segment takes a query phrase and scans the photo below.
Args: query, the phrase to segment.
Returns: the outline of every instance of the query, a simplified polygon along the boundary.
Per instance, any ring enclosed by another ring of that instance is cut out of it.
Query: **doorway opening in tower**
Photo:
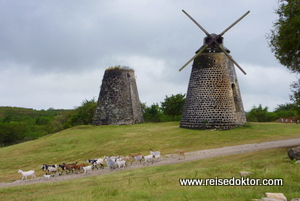
[[[236,112],[240,112],[240,108],[238,102],[238,98],[235,84],[232,83],[231,88],[232,86],[233,97],[235,109]]]

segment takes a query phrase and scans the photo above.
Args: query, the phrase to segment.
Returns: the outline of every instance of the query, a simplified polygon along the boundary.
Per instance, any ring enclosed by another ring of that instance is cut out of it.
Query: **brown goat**
[[[81,173],[84,172],[80,170],[84,170],[81,168],[84,167],[88,165],[89,164],[83,163],[82,164],[76,165],[74,167],[76,174],[79,172]]]
[[[183,156],[185,160],[185,151],[184,150],[180,150],[176,149],[177,157],[178,155],[178,160],[180,160],[180,156]]]
[[[62,170],[61,174],[64,173],[62,172],[66,170],[66,173],[70,173],[72,171],[73,173],[73,171],[75,167],[75,166],[78,162],[70,164],[68,164],[62,163],[64,164],[58,166],[62,168]]]

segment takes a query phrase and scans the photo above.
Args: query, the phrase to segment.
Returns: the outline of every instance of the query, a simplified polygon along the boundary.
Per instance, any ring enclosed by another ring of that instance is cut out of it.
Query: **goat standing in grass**
[[[107,166],[109,169],[110,170],[111,170],[115,169],[117,165],[116,166],[116,162],[109,157],[107,156],[104,157],[104,158],[106,162]]]
[[[161,155],[159,153],[158,155],[154,155],[154,157],[156,160],[157,162],[160,158],[161,160]]]
[[[100,169],[102,169],[104,168],[103,160],[104,161],[102,158],[97,158],[99,159],[87,159],[87,163],[88,163],[92,164],[93,168],[95,168],[99,169],[97,166],[98,165],[100,165]]]
[[[144,163],[152,163],[153,164],[155,156],[153,155],[146,155],[148,156],[143,156],[144,160],[143,166],[144,165],[146,164]]]
[[[184,150],[180,150],[176,149],[176,152],[178,156],[178,160],[180,160],[180,156],[183,156],[185,160],[185,151]]]
[[[140,162],[140,164],[143,158],[143,155],[140,153],[137,154],[133,155],[128,155],[131,156],[136,162],[136,164],[139,160]]]
[[[57,171],[58,173],[58,168],[59,166],[55,164],[56,165],[49,165],[43,164],[41,167],[41,169],[45,172],[47,173],[45,174],[49,174],[54,173],[54,175]]]
[[[36,177],[34,173],[36,171],[32,170],[25,172],[21,171],[23,170],[17,170],[19,171],[17,172],[22,174],[22,180],[25,178],[27,181],[27,177],[30,176],[31,176],[31,180],[34,176],[35,179]]]
[[[50,179],[50,176],[52,175],[48,175],[44,174],[43,177],[46,179]]]
[[[151,148],[150,150],[150,154],[154,156],[159,155],[160,155],[160,151],[153,151]]]
[[[124,170],[127,166],[126,161],[119,158],[119,159],[116,160],[117,167],[120,169],[122,166]]]
[[[124,160],[129,163],[130,163],[131,166],[134,161],[134,158],[132,156],[128,155],[129,156],[119,158],[122,160]]]
[[[133,158],[129,156],[123,157],[124,156],[119,156],[118,160],[123,160],[127,162],[125,163],[132,162],[133,162]]]
[[[89,164],[81,163],[83,164],[75,165],[75,168],[74,166],[76,174],[79,172],[81,172],[81,168],[82,170],[84,166],[85,167]]]
[[[72,174],[75,169],[75,167],[78,162],[70,164],[68,164],[62,163],[64,164],[58,166],[61,167],[63,171],[62,170],[61,175],[65,169],[66,171],[66,173],[71,173],[72,171]]]
[[[84,173],[87,173],[88,170],[92,170],[93,166],[91,165],[89,166],[85,166],[81,168],[84,170]]]

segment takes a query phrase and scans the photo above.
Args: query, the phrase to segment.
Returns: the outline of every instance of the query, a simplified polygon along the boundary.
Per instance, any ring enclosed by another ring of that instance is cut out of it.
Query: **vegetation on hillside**
[[[69,112],[66,110],[58,110],[51,108],[47,110],[40,110],[40,111],[32,109],[12,107],[0,107],[0,146],[13,144],[20,142],[34,139],[56,131],[52,124],[54,121],[56,116],[60,115],[58,114]]]
[[[152,104],[149,108],[146,104],[142,104],[144,118],[146,122],[159,122],[176,121],[180,121],[184,103],[185,101],[185,95],[179,94],[170,96],[170,97],[166,96],[165,100],[160,105],[157,103]],[[281,118],[299,119],[299,116],[297,104],[287,103],[285,104],[281,104],[276,107],[274,111],[269,111],[269,109],[266,105],[264,108],[261,104],[257,107],[255,106],[248,112],[246,112],[246,117],[248,122],[273,122]]]
[[[165,99],[160,105],[157,103],[152,104],[149,108],[146,104],[142,104],[143,115],[145,122],[162,122],[175,121],[179,121],[181,118],[183,107],[185,100],[185,94],[178,94],[174,95],[171,95],[169,98],[167,95]]]
[[[84,100],[80,106],[71,110],[56,109],[50,108],[47,110],[37,110],[24,108],[10,107],[0,107],[0,147],[13,144],[36,139],[45,135],[50,134],[79,125],[88,125],[92,124],[94,115],[96,109],[97,103],[94,98],[91,100]],[[145,122],[159,122],[180,121],[184,103],[185,101],[185,94],[178,94],[176,95],[166,96],[164,101],[159,104],[157,103],[148,106],[144,103],[141,104],[143,115]],[[254,106],[250,111],[246,113],[247,121],[250,122],[273,122],[280,118],[288,118],[297,119],[297,109],[294,104],[281,104],[273,112],[269,112],[267,107],[263,108],[260,104],[258,107]]]
[[[71,110],[56,109],[50,108],[47,110],[37,110],[24,108],[12,107],[0,107],[0,147],[13,144],[36,139],[45,135],[50,134],[78,125],[87,125],[92,123],[92,119],[94,115],[96,105],[96,101],[94,99],[83,101],[81,106]]]
[[[291,162],[287,155],[287,148],[280,148],[211,158],[189,162],[185,160],[181,163],[169,165],[157,165],[159,166],[137,164],[140,168],[128,170],[108,171],[107,167],[97,171],[102,175],[92,176],[85,176],[78,179],[54,182],[50,179],[44,183],[34,184],[24,181],[20,184],[30,184],[15,186],[2,186],[0,190],[1,200],[74,200],[74,196],[78,200],[181,200],[185,198],[189,200],[249,200],[264,197],[264,192],[280,192],[285,194],[288,200],[299,197],[299,174],[294,174],[299,171],[300,166]],[[44,173],[40,168],[43,163],[51,164],[72,163],[77,161],[84,164],[88,158],[102,157],[106,155],[125,155],[137,153],[149,154],[149,148],[161,151],[162,155],[174,154],[175,149],[182,149],[186,151],[192,151],[252,143],[260,143],[273,140],[290,139],[299,136],[299,126],[295,124],[263,123],[253,123],[249,126],[230,130],[221,131],[178,129],[178,122],[168,122],[166,123],[151,123],[123,126],[77,126],[52,135],[45,136],[40,139],[6,147],[0,149],[1,160],[0,183],[5,182],[9,183],[21,179],[21,175],[17,173],[18,169],[25,170],[36,170],[36,177],[43,177]],[[253,173],[249,178],[260,179],[279,178],[284,180],[283,186],[189,186],[180,186],[179,179],[184,178],[204,179],[209,178],[240,178],[239,171],[249,171]],[[53,179],[65,177],[70,175],[57,176]],[[105,172],[110,172],[110,174],[101,174]],[[175,157],[173,161],[178,161]]]
[[[273,112],[269,112],[267,106],[263,108],[261,104],[258,107],[254,106],[253,107],[250,111],[246,113],[246,117],[248,122],[272,122],[277,120],[281,118],[286,119],[284,118],[295,119],[300,119],[298,118],[297,107],[293,104],[282,104],[277,106]]]

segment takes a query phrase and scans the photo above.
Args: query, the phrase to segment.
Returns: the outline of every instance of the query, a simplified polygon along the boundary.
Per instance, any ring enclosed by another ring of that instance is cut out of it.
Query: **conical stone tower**
[[[194,61],[190,78],[186,100],[184,107],[182,118],[179,126],[183,128],[200,129],[229,129],[246,124],[246,119],[236,74],[234,66],[231,60],[222,52],[216,52],[214,53],[203,53],[196,57]]]
[[[185,103],[182,118],[179,126],[183,128],[200,129],[229,129],[246,124],[246,119],[236,73],[234,67],[234,63],[245,75],[246,73],[229,54],[230,52],[223,44],[223,35],[231,28],[246,16],[251,11],[248,11],[242,16],[222,32],[219,35],[214,33],[210,34],[186,12],[182,10],[206,35],[203,42],[203,45],[189,61],[182,67],[178,70],[180,71],[187,66],[190,62],[194,60]]]
[[[144,121],[143,119],[141,107],[134,72],[134,70],[126,68],[114,67],[106,70],[103,78],[99,96],[98,103],[93,121],[94,125],[126,125],[140,123]]]

